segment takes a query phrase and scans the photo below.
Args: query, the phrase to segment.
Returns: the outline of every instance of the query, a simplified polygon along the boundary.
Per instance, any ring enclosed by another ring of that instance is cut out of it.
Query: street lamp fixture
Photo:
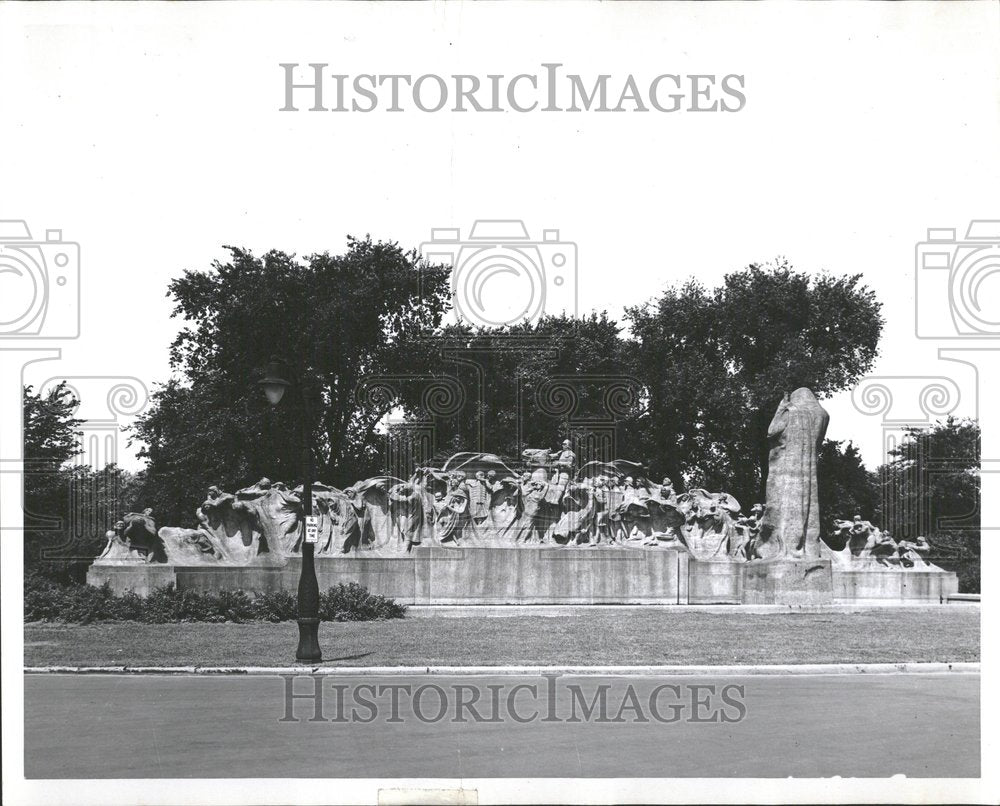
[[[273,358],[268,364],[263,378],[258,382],[271,406],[276,407],[282,399],[286,390],[294,386],[298,396],[302,459],[301,463],[302,487],[301,550],[302,554],[301,569],[298,590],[298,610],[299,642],[295,660],[300,663],[313,663],[323,660],[318,640],[319,612],[319,591],[314,559],[315,545],[311,542],[307,523],[313,518],[312,497],[312,485],[313,473],[307,401],[301,382],[295,382],[287,365],[281,358]]]
[[[283,360],[276,358],[268,362],[264,378],[258,381],[264,392],[268,403],[272,406],[277,406],[281,400],[287,387],[292,386],[288,378],[289,374],[287,366]]]

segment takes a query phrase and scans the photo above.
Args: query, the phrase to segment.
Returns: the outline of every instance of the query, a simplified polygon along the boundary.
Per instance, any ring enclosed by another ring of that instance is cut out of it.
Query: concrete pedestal
[[[87,571],[87,584],[100,588],[107,582],[113,592],[119,595],[131,591],[142,596],[148,596],[154,589],[176,583],[175,566],[162,564],[94,564]]]
[[[949,596],[958,592],[958,578],[955,573],[936,570],[886,568],[855,571],[834,570],[834,599],[839,604],[869,604],[874,605],[943,603]]]
[[[346,556],[317,558],[316,565],[321,591],[338,583],[358,582],[372,592],[391,597],[404,604],[439,605],[582,604],[684,604],[687,594],[687,556],[675,551],[640,551],[621,549],[586,550],[554,548],[459,548],[421,547],[397,557]],[[291,559],[286,569],[285,587],[293,589],[300,567],[298,559]]]
[[[434,547],[414,550],[414,604],[681,604],[687,601],[687,554],[668,549],[640,550],[628,549],[526,548],[447,549]]]
[[[768,561],[753,561],[742,566],[742,604],[802,606],[828,605],[833,603],[833,574],[830,560],[806,560],[783,559]]]
[[[719,562],[688,560],[688,604],[740,604],[742,600],[742,565],[731,562]]]
[[[352,582],[404,604],[450,605],[569,604],[685,604],[688,600],[688,554],[672,550],[586,549],[547,547],[517,548],[464,548],[418,547],[411,553],[392,556],[350,555],[316,558],[315,564],[320,590]],[[280,566],[91,566],[87,581],[98,586],[108,579],[116,592],[131,590],[144,594],[171,581],[181,590],[213,591],[242,590],[249,592],[297,591],[302,559],[295,557]]]
[[[384,556],[365,554],[315,558],[320,590],[351,581],[405,604],[435,605],[712,604],[818,605],[839,604],[879,605],[939,603],[959,590],[956,574],[942,571],[894,568],[853,570],[831,569],[830,560],[783,560],[741,563],[693,560],[687,553],[669,549],[579,548],[450,548],[418,547],[412,553]],[[116,593],[131,591],[144,596],[172,582],[179,590],[268,592],[297,590],[302,560],[296,557],[280,565],[225,566],[221,565],[95,564],[88,570],[87,583],[98,586],[107,582]]]

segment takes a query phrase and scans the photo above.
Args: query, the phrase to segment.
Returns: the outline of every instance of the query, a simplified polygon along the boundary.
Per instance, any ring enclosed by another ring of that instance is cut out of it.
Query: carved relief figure
[[[301,513],[300,487],[297,494],[288,491],[284,484],[277,482],[262,490],[261,494],[247,502],[255,515],[256,524],[265,544],[258,549],[258,553],[262,553],[264,549],[276,556],[289,556],[301,551],[302,532],[299,520]]]
[[[122,534],[127,540],[131,549],[145,558],[146,562],[163,563],[167,560],[162,541],[158,538],[155,521],[152,516],[152,509],[146,508],[140,513],[127,513],[123,516],[124,528]]]
[[[422,476],[417,475],[408,483],[400,483],[391,487],[388,493],[393,534],[391,548],[397,551],[410,552],[414,546],[422,544],[433,528],[433,524],[427,520],[427,511],[433,512],[433,505],[428,506],[428,494],[422,483]]]
[[[470,512],[468,488],[464,483],[465,479],[463,471],[456,471],[449,475],[447,490],[435,507],[437,518],[435,533],[437,540],[444,544],[449,543],[459,545],[476,542],[476,528]]]
[[[139,564],[146,563],[149,556],[148,552],[142,552],[132,547],[130,538],[125,536],[126,525],[123,519],[114,524],[113,528],[105,533],[107,544],[96,561],[102,564]]]
[[[560,511],[550,503],[548,494],[549,488],[548,474],[544,468],[537,468],[520,484],[521,512],[515,542],[528,543],[545,543],[550,528],[554,521],[554,513]]]
[[[553,529],[552,537],[555,542],[566,545],[575,545],[596,544],[595,524],[598,504],[598,500],[593,487],[590,483],[571,483],[562,499],[563,513]]]
[[[936,566],[927,561],[926,556],[931,551],[931,547],[926,537],[918,536],[912,541],[902,539],[898,541],[897,545],[900,563],[903,567],[921,570],[936,569]]]
[[[477,470],[473,478],[465,482],[468,492],[470,507],[470,515],[477,527],[483,526],[489,516],[489,507],[492,490],[488,487],[485,470]]]
[[[745,560],[752,556],[760,530],[760,522],[764,509],[763,504],[755,503],[752,508],[749,516],[739,516],[736,521],[736,537],[731,555],[738,560]]]

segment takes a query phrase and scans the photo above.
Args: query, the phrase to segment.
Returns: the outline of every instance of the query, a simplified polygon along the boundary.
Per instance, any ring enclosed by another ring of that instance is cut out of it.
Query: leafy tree
[[[878,469],[882,485],[881,505],[876,520],[895,537],[927,537],[934,550],[933,561],[942,567],[958,572],[961,589],[977,593],[980,587],[980,427],[975,420],[950,417],[929,427],[908,427],[900,444],[890,452],[889,462]]]
[[[871,368],[884,322],[873,291],[860,283],[861,274],[839,277],[823,274],[816,277],[794,270],[783,258],[772,265],[754,265],[726,276],[722,286],[711,292],[695,280],[667,289],[653,303],[628,309],[626,315],[637,343],[638,373],[647,383],[650,402],[642,420],[666,463],[676,465],[689,482],[729,488],[741,501],[760,497],[767,472],[766,430],[783,393],[805,385],[822,397],[849,387]]]
[[[655,457],[654,463],[674,479],[683,479],[686,486],[729,490],[742,500],[753,497],[756,485],[755,467],[748,461],[747,404],[740,385],[732,380],[723,327],[714,295],[694,279],[679,286],[666,289],[656,301],[626,310],[635,344],[631,349],[635,371],[647,389],[647,401],[632,427],[631,445],[645,444]]]
[[[837,277],[826,274],[815,276],[793,270],[786,260],[781,259],[769,266],[753,264],[746,269],[726,275],[723,287],[715,292],[722,337],[733,372],[758,405],[773,402],[776,408],[784,391],[804,386],[827,394],[853,385],[872,366],[884,322],[873,290],[859,284],[862,274]]]
[[[148,465],[140,480],[143,499],[165,523],[192,523],[194,506],[210,483],[235,488],[261,476],[298,481],[300,432],[309,433],[318,477],[337,485],[390,469],[404,476],[415,462],[461,450],[487,450],[516,458],[524,447],[555,447],[559,440],[571,435],[583,461],[613,455],[645,462],[654,476],[669,475],[681,485],[731,490],[743,503],[759,500],[766,471],[766,427],[783,392],[807,384],[821,397],[850,385],[871,367],[882,325],[879,304],[857,276],[812,278],[783,262],[734,272],[714,291],[693,280],[666,290],[653,302],[627,310],[628,335],[604,312],[575,319],[563,315],[500,328],[439,327],[449,300],[449,269],[424,264],[414,253],[368,238],[350,241],[344,256],[314,255],[302,260],[274,250],[261,257],[232,247],[230,260],[207,271],[187,271],[168,288],[186,325],[170,348],[175,377],[154,391],[153,404],[132,429]],[[291,398],[272,411],[252,385],[274,352],[289,360],[304,383],[307,417]],[[393,455],[400,444],[422,441],[420,451]]]
[[[85,420],[74,417],[80,403],[66,383],[62,382],[49,390],[46,394],[35,392],[32,386],[25,386],[23,392],[23,413],[24,455],[26,461],[39,467],[45,465],[58,468],[80,453],[79,442],[80,427]]]
[[[26,386],[23,393],[25,473],[24,478],[24,553],[26,569],[39,571],[49,576],[82,578],[88,565],[104,546],[106,529],[122,514],[132,475],[111,464],[100,470],[72,462],[80,454],[79,439],[82,420],[75,417],[79,402],[64,382],[41,394]]]
[[[24,547],[26,566],[36,566],[42,562],[46,552],[68,542],[70,488],[71,472],[65,467],[80,451],[78,439],[81,420],[75,417],[79,402],[64,382],[44,393],[35,392],[32,386],[25,386],[23,392],[24,451],[25,466],[24,479]]]
[[[767,478],[767,427],[784,393],[805,385],[820,397],[851,387],[873,366],[884,321],[873,290],[860,284],[862,274],[835,277],[824,273],[815,277],[794,270],[785,259],[779,259],[772,266],[751,265],[748,269],[727,275],[722,289],[715,293],[732,372],[755,412],[751,438],[757,441],[762,480]]]
[[[569,436],[582,452],[581,461],[607,456],[608,447],[624,437],[624,425],[640,400],[642,384],[631,376],[625,342],[620,335],[620,326],[604,313],[592,313],[583,317],[547,316],[535,322],[475,330],[463,325],[448,326],[436,338],[425,340],[421,353],[413,356],[411,380],[397,383],[398,398],[409,425],[424,423],[434,432],[433,450],[439,460],[458,451],[488,451],[517,460],[523,448],[552,448]],[[449,407],[433,395],[435,388],[449,388],[462,399]],[[616,454],[625,456],[623,445]],[[402,436],[405,428],[395,429]]]
[[[408,372],[418,339],[437,328],[449,303],[449,269],[430,265],[395,243],[350,238],[343,255],[313,254],[303,260],[276,250],[257,258],[247,250],[230,247],[230,261],[214,263],[209,271],[188,271],[170,284],[168,294],[176,302],[173,314],[186,322],[169,350],[175,377],[154,392],[151,406],[131,431],[148,463],[144,478],[144,499],[164,522],[189,523],[209,484],[239,487],[260,476],[300,482],[302,433],[309,436],[317,478],[341,484],[375,471],[379,462],[375,432],[395,401],[357,394],[363,379]],[[273,354],[284,358],[300,381],[301,399],[295,389],[272,411],[254,384]]]
[[[821,447],[818,460],[819,497],[822,535],[830,535],[833,530],[833,520],[850,519],[858,513],[866,520],[875,521],[880,508],[879,475],[866,468],[854,443],[826,439]]]
[[[822,396],[855,382],[872,365],[882,324],[878,303],[869,289],[859,286],[859,276],[811,278],[781,262],[771,267],[754,266],[727,276],[722,287],[711,291],[694,279],[667,289],[652,303],[627,310],[632,338],[623,337],[620,326],[603,312],[578,319],[548,316],[536,323],[489,330],[447,329],[447,350],[434,343],[443,358],[423,357],[420,363],[466,379],[466,390],[482,389],[481,396],[452,419],[431,417],[421,408],[420,385],[405,401],[409,422],[432,422],[439,456],[459,450],[486,449],[516,457],[524,446],[551,446],[572,431],[578,446],[593,446],[602,417],[600,384],[588,384],[588,379],[621,379],[633,392],[627,406],[614,414],[616,456],[646,462],[653,476],[669,475],[680,484],[730,490],[746,505],[760,498],[766,470],[766,429],[783,392],[806,384]],[[826,447],[824,457],[832,474],[829,494],[848,495],[848,509],[867,501],[865,486],[871,484],[855,448],[836,444]],[[567,379],[577,398],[572,416],[552,417],[531,390],[555,390],[557,378]],[[480,439],[477,422],[487,424]]]

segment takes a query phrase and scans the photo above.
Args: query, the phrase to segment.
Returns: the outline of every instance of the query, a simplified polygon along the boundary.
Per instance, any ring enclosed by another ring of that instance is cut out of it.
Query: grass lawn
[[[743,614],[737,612],[669,611],[605,611],[562,616],[444,617],[353,623],[323,623],[319,628],[325,663],[356,666],[411,665],[629,665],[979,661],[980,613],[977,607],[944,606],[931,609],[887,608],[862,612]],[[125,622],[84,625],[25,624],[25,665],[117,666],[128,665],[290,665],[298,641],[295,622],[236,624],[146,624]]]

